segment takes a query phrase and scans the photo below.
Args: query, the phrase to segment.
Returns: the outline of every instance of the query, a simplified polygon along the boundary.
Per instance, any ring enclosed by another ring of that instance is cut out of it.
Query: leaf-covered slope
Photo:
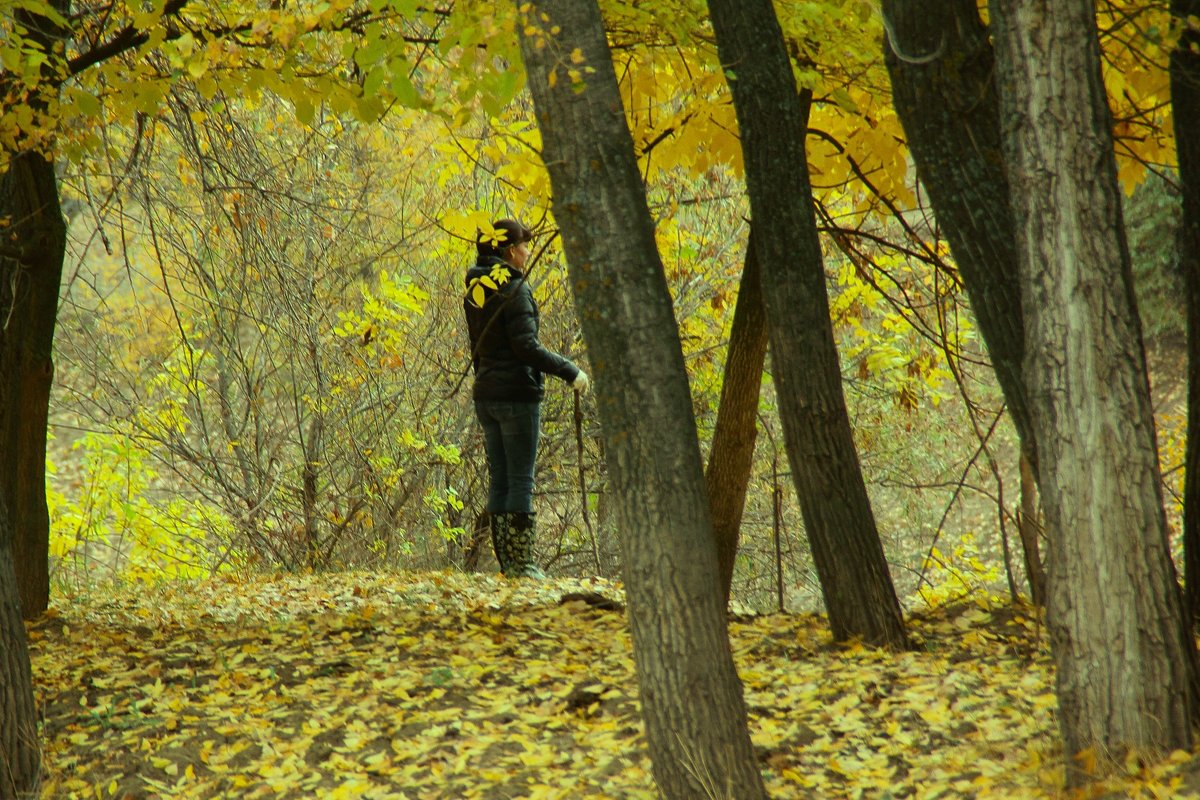
[[[44,713],[45,797],[499,798],[656,798],[642,739],[633,662],[618,585],[579,582],[509,583],[494,578],[425,573],[399,576],[347,575],[178,585],[124,595],[71,598],[30,628],[36,687]],[[774,615],[731,623],[732,640],[766,780],[773,797],[952,798],[1031,798],[1059,796],[1061,777],[1052,676],[1036,621],[1011,610],[966,606],[910,621],[919,650],[900,654],[831,646],[823,623],[814,617]],[[1128,778],[1107,784],[1094,796],[1200,797],[1190,753],[1147,767],[1130,760]]]

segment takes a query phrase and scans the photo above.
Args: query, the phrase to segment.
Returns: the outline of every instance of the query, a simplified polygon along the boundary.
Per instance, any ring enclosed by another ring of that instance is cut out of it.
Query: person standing
[[[477,260],[467,271],[464,304],[474,371],[473,397],[476,414],[483,431],[490,483],[487,507],[490,516],[493,547],[503,575],[511,577],[545,578],[534,559],[535,519],[532,502],[545,374],[553,375],[569,383],[575,392],[586,393],[589,387],[589,376],[569,359],[544,347],[538,339],[539,311],[524,272],[533,232],[515,219],[500,219],[493,223],[494,232],[482,231],[476,236]]]

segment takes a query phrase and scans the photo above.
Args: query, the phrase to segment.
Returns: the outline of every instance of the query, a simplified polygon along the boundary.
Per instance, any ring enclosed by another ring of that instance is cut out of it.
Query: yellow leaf
[[[549,74],[548,79],[548,83],[551,88],[555,87],[557,82],[557,68],[553,68]]]

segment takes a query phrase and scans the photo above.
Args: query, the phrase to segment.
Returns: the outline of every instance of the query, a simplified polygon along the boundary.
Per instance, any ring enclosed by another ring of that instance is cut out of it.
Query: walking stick
[[[590,521],[585,473],[584,456],[585,452],[582,434],[582,416],[580,392],[573,392],[574,402],[574,420],[578,457],[578,469],[582,514],[585,526],[590,540],[596,572],[599,576],[601,567],[597,541]]]

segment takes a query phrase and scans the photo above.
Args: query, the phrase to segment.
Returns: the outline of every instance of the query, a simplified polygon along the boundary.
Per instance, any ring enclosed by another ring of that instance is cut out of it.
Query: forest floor
[[[220,580],[64,597],[29,629],[36,690],[44,719],[45,798],[424,798],[452,800],[526,798],[629,800],[656,798],[639,712],[633,658],[619,586],[596,581],[507,582],[496,577],[429,573],[398,575],[354,574]],[[772,798],[1200,798],[1200,759],[1182,751],[1151,765],[1130,756],[1119,774],[1082,792],[1064,793],[1052,674],[1043,628],[1029,611],[979,601],[909,616],[913,650],[897,654],[832,644],[823,618],[811,615],[765,615],[731,620],[731,639],[765,781]]]

